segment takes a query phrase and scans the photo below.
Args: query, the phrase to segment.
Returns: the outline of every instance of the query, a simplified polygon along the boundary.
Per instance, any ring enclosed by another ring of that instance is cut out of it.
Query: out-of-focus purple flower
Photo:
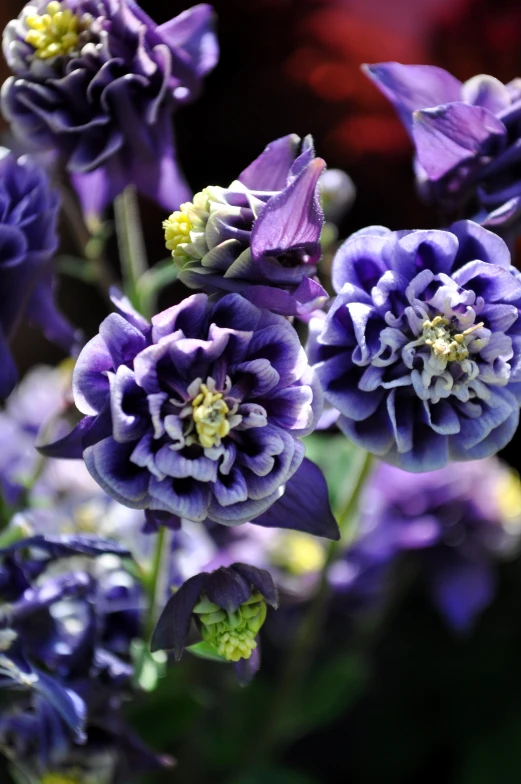
[[[229,526],[256,519],[278,501],[292,517],[279,525],[314,525],[316,534],[337,536],[329,508],[326,485],[318,468],[304,458],[304,447],[299,437],[311,433],[322,409],[321,391],[294,330],[285,318],[256,307],[238,294],[227,295],[213,304],[205,294],[196,294],[154,317],[151,325],[122,302],[120,314],[111,314],[101,325],[100,332],[83,350],[76,365],[73,382],[75,402],[85,417],[69,436],[41,450],[52,456],[82,456],[94,479],[120,503],[136,508],[164,511],[199,523],[207,518]],[[300,517],[294,503],[299,491],[308,508]],[[262,524],[277,525],[271,518]]]
[[[518,478],[494,457],[485,460],[450,465],[438,471],[413,475],[383,463],[378,466],[368,481],[361,500],[361,518],[357,541],[331,572],[332,581],[338,590],[348,592],[351,597],[374,601],[382,600],[388,587],[391,568],[398,558],[408,551],[419,562],[421,576],[425,581],[435,603],[450,625],[457,631],[469,630],[477,615],[492,602],[495,588],[495,564],[499,557],[509,554],[519,538],[519,522],[521,518],[521,487]],[[514,534],[510,509],[505,506],[505,499],[515,500],[517,515],[517,530]]]
[[[218,48],[213,28],[213,11],[208,4],[197,5],[158,27],[133,0],[37,0],[25,6],[18,18],[7,25],[3,39],[4,55],[13,74],[2,87],[2,107],[15,132],[27,143],[40,149],[56,148],[62,155],[82,200],[87,217],[95,219],[106,204],[128,184],[133,183],[144,193],[171,210],[190,194],[176,162],[171,123],[172,113],[176,107],[194,99],[199,92],[202,78],[216,65]]]
[[[10,506],[15,505],[34,478],[38,475],[38,486],[35,491],[38,496],[49,495],[50,485],[55,483],[54,477],[58,466],[49,463],[53,479],[44,468],[43,472],[40,465],[41,459],[35,447],[39,432],[47,428],[52,418],[64,412],[72,396],[71,380],[72,374],[64,365],[55,368],[44,366],[36,366],[30,370],[7,399],[4,410],[0,412],[0,485],[4,501]],[[74,485],[69,472],[67,479],[67,493]]]
[[[131,643],[141,633],[143,605],[142,589],[124,566],[121,556],[129,555],[124,547],[97,537],[77,534],[47,535],[40,534],[7,546],[0,551],[0,595],[4,608],[0,622],[0,685],[9,688],[9,706],[4,705],[0,717],[0,744],[15,764],[32,777],[68,776],[73,771],[97,772],[96,781],[113,782],[115,769],[127,770],[127,776],[164,762],[136,742],[133,771],[126,769],[131,736],[123,725],[122,707],[131,691]]]
[[[180,659],[187,644],[191,624],[194,620],[206,648],[217,657],[243,665],[245,659],[253,669],[250,677],[258,666],[257,649],[257,635],[266,617],[266,603],[276,609],[278,602],[277,590],[268,572],[246,564],[236,563],[211,573],[202,573],[187,580],[169,600],[162,613],[152,636],[151,651],[172,650],[176,659]],[[247,676],[246,671],[240,671],[240,676]]]
[[[318,182],[326,163],[315,155],[312,140],[308,135],[302,142],[297,135],[289,135],[273,141],[257,159],[250,164],[228,188],[212,186],[195,195],[193,202],[184,204],[164,222],[166,244],[179,268],[179,279],[189,287],[210,293],[240,292],[256,305],[284,315],[293,315],[312,310],[326,293],[314,276],[321,253],[320,236],[324,221]]]
[[[365,66],[366,72],[379,88],[394,105],[411,137],[416,149],[416,172],[420,188],[425,197],[450,211],[468,207],[475,212],[474,219],[499,232],[518,232],[521,215],[521,155],[519,121],[521,110],[521,81],[517,78],[505,85],[492,76],[478,75],[463,83],[441,68],[421,65],[404,65],[394,62]]]
[[[438,469],[451,460],[471,460],[491,456],[508,443],[518,426],[521,385],[521,322],[517,305],[521,292],[520,281],[511,271],[509,250],[503,240],[472,221],[460,221],[447,230],[392,232],[384,227],[370,227],[354,234],[339,250],[333,263],[333,282],[337,295],[324,322],[313,323],[309,355],[324,389],[326,400],[340,411],[339,426],[352,441],[378,456],[407,470],[418,472]]]
[[[74,332],[56,309],[53,296],[53,285],[52,258],[58,246],[57,219],[59,208],[59,199],[56,191],[51,188],[48,178],[44,170],[28,157],[24,156],[18,160],[5,148],[0,149],[0,397],[5,397],[12,391],[17,379],[17,371],[10,351],[9,344],[22,320],[26,319],[39,327],[47,338],[69,351],[74,343]]]

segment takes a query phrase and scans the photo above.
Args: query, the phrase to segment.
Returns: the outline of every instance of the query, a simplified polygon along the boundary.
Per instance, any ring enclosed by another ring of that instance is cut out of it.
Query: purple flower
[[[518,78],[505,85],[492,76],[478,75],[463,83],[441,68],[419,65],[404,65],[392,62],[366,66],[365,71],[396,108],[415,145],[416,155],[416,172],[421,191],[427,199],[450,211],[456,210],[470,203],[470,209],[477,213],[473,218],[488,227],[503,232],[518,227],[521,216],[521,178],[519,174],[520,148],[519,118],[521,110],[521,84]]]
[[[315,157],[312,139],[308,135],[302,143],[298,136],[290,135],[273,141],[257,159],[250,164],[228,188],[213,186],[206,188],[164,222],[166,244],[179,268],[179,279],[189,287],[209,292],[240,292],[257,305],[285,315],[291,315],[312,310],[326,293],[314,277],[321,252],[319,241],[324,219],[320,204],[318,180],[325,166],[324,160]]]
[[[451,626],[459,632],[469,629],[477,616],[492,600],[495,589],[495,563],[500,555],[507,553],[514,541],[505,526],[510,511],[505,504],[505,498],[515,500],[518,517],[521,491],[518,479],[495,458],[481,461],[450,465],[438,471],[413,475],[382,463],[368,481],[361,501],[361,517],[358,539],[332,571],[332,581],[338,590],[348,591],[352,598],[381,599],[388,591],[391,568],[402,554],[407,552],[420,564],[420,572],[436,605]]]
[[[353,442],[411,472],[439,469],[450,460],[474,460],[494,454],[511,439],[518,425],[521,384],[521,321],[516,303],[521,295],[521,283],[511,271],[509,250],[501,239],[475,223],[462,220],[447,230],[392,232],[384,227],[370,227],[353,235],[339,250],[333,262],[333,284],[338,293],[324,322],[314,321],[309,355],[324,389],[326,399],[342,413],[337,424]]]
[[[12,391],[17,379],[17,372],[9,345],[22,320],[26,319],[38,326],[48,338],[68,351],[74,343],[74,333],[56,309],[53,297],[53,287],[52,258],[58,246],[58,238],[56,228],[59,206],[59,199],[56,191],[51,188],[47,175],[30,157],[24,156],[18,160],[4,148],[0,148],[0,371],[0,397],[5,397]]]
[[[134,773],[167,763],[143,747],[126,729],[123,722],[122,709],[131,690],[131,643],[140,634],[144,604],[142,590],[119,558],[129,556],[126,548],[95,536],[75,535],[37,535],[0,550],[0,596],[4,608],[0,621],[0,685],[10,690],[0,712],[0,744],[15,764],[32,777],[66,777],[81,771],[100,782],[113,782],[116,768],[125,772],[124,781]],[[111,558],[96,558],[111,553]]]
[[[213,29],[213,11],[207,4],[198,5],[160,26],[156,25],[133,0],[36,0],[24,7],[18,19],[9,23],[4,33],[3,50],[13,76],[5,83],[2,93],[3,111],[17,135],[37,149],[56,148],[62,155],[82,200],[87,217],[95,219],[104,206],[130,183],[167,208],[174,208],[189,194],[176,162],[171,125],[172,113],[177,106],[193,100],[199,92],[202,77],[214,67],[218,58],[218,49]]]
[[[228,294],[213,304],[205,294],[196,294],[153,318],[151,326],[122,300],[120,314],[112,314],[102,323],[99,334],[85,346],[77,362],[73,382],[75,402],[85,417],[68,437],[42,450],[50,456],[82,456],[96,482],[119,502],[130,507],[163,511],[198,522],[207,518],[231,526],[254,519],[278,501],[290,518],[284,525],[307,526],[314,522],[317,534],[331,524],[326,485],[318,468],[304,458],[304,447],[299,437],[312,432],[321,410],[322,394],[294,329],[285,318],[256,307],[238,294]],[[301,522],[295,512],[296,485],[303,485],[301,495],[308,507]],[[262,524],[276,525],[271,518]]]
[[[235,563],[228,567],[223,567],[211,573],[201,573],[187,580],[170,599],[163,610],[152,637],[151,650],[173,650],[176,660],[180,659],[187,644],[191,624],[194,620],[207,650],[217,657],[237,663],[247,659],[252,668],[258,668],[257,649],[257,635],[266,617],[266,603],[275,608],[279,605],[277,591],[269,572],[243,563]]]

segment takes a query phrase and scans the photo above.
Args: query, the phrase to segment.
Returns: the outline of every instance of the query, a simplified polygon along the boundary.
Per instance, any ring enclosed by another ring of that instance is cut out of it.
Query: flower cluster
[[[0,593],[3,606],[0,635],[0,674],[2,687],[8,690],[9,704],[0,717],[0,747],[19,770],[29,777],[44,781],[85,779],[110,784],[116,775],[130,775],[146,769],[160,768],[164,762],[140,744],[124,725],[121,709],[124,701],[131,691],[130,643],[140,630],[140,590],[120,560],[129,553],[117,544],[93,536],[40,534],[20,541],[0,550]],[[127,751],[133,744],[136,748],[131,762]]]
[[[475,211],[474,219],[491,229],[514,237],[519,232],[521,213],[521,183],[519,165],[519,111],[521,107],[521,86],[518,78],[505,85],[492,76],[480,74],[463,83],[443,69],[433,66],[382,63],[366,67],[366,72],[396,108],[415,145],[416,155],[415,168],[421,194],[450,212],[464,207]]]
[[[521,324],[518,307],[521,295],[520,277],[511,270],[510,253],[502,240],[474,222],[461,221],[448,230],[393,232],[382,227],[370,227],[351,236],[338,251],[333,264],[333,281],[337,295],[325,319],[314,319],[309,354],[328,400],[341,414],[337,424],[355,443],[409,471],[420,472],[441,468],[450,460],[471,460],[493,455],[511,439],[518,425],[521,384]]]
[[[196,6],[160,26],[156,25],[136,3],[123,0],[36,0],[25,6],[19,17],[8,24],[4,32],[3,51],[12,74],[2,89],[2,110],[17,135],[33,148],[57,150],[63,158],[81,198],[88,218],[95,219],[103,208],[128,184],[133,183],[142,191],[168,208],[176,206],[190,194],[177,166],[170,122],[174,109],[198,96],[202,78],[214,67],[219,54],[213,30],[212,8],[204,4]]]

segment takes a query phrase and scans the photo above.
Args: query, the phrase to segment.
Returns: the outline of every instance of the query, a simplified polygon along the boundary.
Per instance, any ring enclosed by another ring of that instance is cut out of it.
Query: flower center
[[[165,241],[167,249],[171,251],[174,261],[181,266],[189,260],[200,260],[208,251],[205,236],[207,223],[214,205],[221,203],[221,197],[224,189],[217,186],[209,186],[193,196],[193,202],[187,202],[181,205],[179,210],[174,212],[163,223],[163,228],[165,232]]]
[[[201,445],[207,449],[219,445],[221,440],[230,433],[230,423],[227,416],[230,412],[221,392],[211,391],[206,384],[201,384],[199,393],[192,401],[194,425]]]
[[[47,4],[46,13],[41,15],[37,14],[26,17],[25,22],[30,29],[26,36],[25,41],[35,49],[35,57],[42,59],[48,59],[67,54],[78,47],[80,35],[83,29],[82,20],[69,9],[62,9],[62,3],[55,0]]]
[[[228,612],[204,598],[195,606],[193,612],[198,616],[204,641],[216,650],[219,655],[230,661],[236,662],[242,659],[249,659],[252,652],[257,646],[255,638],[265,620],[267,611],[266,605],[261,595],[255,592],[234,612]]]
[[[454,361],[461,362],[468,357],[469,351],[466,338],[476,330],[484,326],[482,322],[471,327],[460,333],[453,330],[448,319],[442,316],[435,316],[432,321],[426,320],[423,324],[423,332],[422,334],[425,344],[431,347],[432,354],[448,361]]]

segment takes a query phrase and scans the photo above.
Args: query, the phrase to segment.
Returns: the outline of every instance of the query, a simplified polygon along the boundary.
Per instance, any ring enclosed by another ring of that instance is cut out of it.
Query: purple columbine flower
[[[447,230],[392,232],[384,227],[370,227],[354,234],[339,250],[333,262],[333,282],[337,295],[324,322],[314,321],[309,352],[328,401],[342,413],[337,424],[352,441],[388,461],[414,473],[442,468],[449,460],[470,460],[491,456],[508,443],[518,426],[521,385],[521,321],[517,304],[521,295],[520,280],[511,272],[509,251],[503,240],[472,221],[460,221]]]
[[[162,613],[152,636],[151,651],[172,650],[176,659],[180,659],[187,644],[191,625],[193,620],[205,645],[206,652],[224,660],[234,662],[238,667],[239,678],[247,679],[254,674],[259,665],[257,645],[257,635],[265,620],[267,610],[266,603],[275,608],[278,604],[278,594],[270,574],[266,571],[244,563],[235,563],[228,567],[222,567],[213,572],[198,574],[186,581],[168,601]]]
[[[447,621],[457,631],[466,631],[471,627],[478,614],[491,603],[495,590],[495,566],[498,558],[512,552],[515,539],[508,527],[514,505],[517,513],[517,532],[519,523],[521,491],[519,479],[495,458],[451,465],[438,471],[413,475],[386,464],[379,465],[368,481],[361,500],[361,518],[357,541],[332,570],[331,577],[334,586],[352,598],[379,603],[388,594],[392,568],[405,553],[420,566],[420,572],[436,605]]]
[[[463,83],[446,71],[435,66],[407,65],[391,62],[366,66],[365,71],[395,107],[415,146],[416,156],[415,168],[421,192],[429,200],[452,212],[470,204],[470,215],[487,227],[503,233],[519,230],[521,215],[521,181],[519,163],[521,159],[519,120],[521,109],[521,80],[515,79],[505,85],[490,75],[478,75]]]
[[[57,223],[59,208],[59,198],[57,192],[51,188],[46,172],[27,155],[17,160],[6,148],[0,148],[0,391],[0,397],[5,397],[12,391],[17,379],[17,372],[9,345],[22,320],[26,319],[38,326],[47,338],[69,351],[75,342],[74,333],[66,321],[58,312],[54,303],[52,259],[58,246]]]
[[[24,7],[18,19],[11,21],[4,31],[3,51],[13,75],[2,87],[2,108],[15,133],[33,147],[58,150],[72,175],[88,218],[96,219],[103,207],[130,183],[171,210],[190,194],[177,165],[173,143],[171,120],[175,107],[194,99],[199,92],[202,78],[216,65],[218,49],[213,29],[213,12],[209,5],[199,4],[159,27],[132,0],[36,0]]]
[[[326,293],[314,277],[321,252],[319,240],[324,221],[320,200],[318,181],[326,163],[315,156],[311,136],[302,141],[297,135],[290,135],[273,141],[257,159],[250,164],[228,188],[211,186],[196,194],[192,202],[184,204],[164,222],[166,244],[179,268],[179,279],[189,287],[210,293],[240,292],[258,306],[287,316],[312,310]]]
[[[85,416],[70,436],[42,450],[50,456],[82,456],[94,479],[119,502],[130,507],[163,511],[197,522],[209,519],[230,526],[257,518],[278,501],[286,526],[315,526],[315,533],[336,537],[337,533],[327,500],[327,489],[318,468],[304,458],[305,449],[299,437],[311,433],[321,412],[322,394],[294,329],[285,318],[256,307],[238,294],[227,295],[213,304],[205,294],[197,294],[153,317],[151,326],[122,300],[120,314],[112,314],[102,323],[99,334],[82,350],[72,379],[76,405]],[[309,507],[303,515],[292,504],[300,490]]]

